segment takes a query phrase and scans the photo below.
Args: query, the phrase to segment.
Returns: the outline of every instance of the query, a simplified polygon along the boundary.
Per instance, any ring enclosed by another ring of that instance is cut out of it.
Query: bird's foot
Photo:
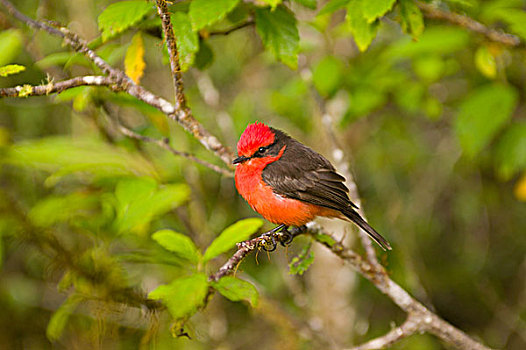
[[[259,243],[262,249],[266,251],[267,252],[271,252],[275,251],[277,247],[277,243],[276,238],[281,242],[281,240],[277,237],[276,233],[277,232],[284,229],[286,230],[287,228],[288,227],[283,224],[282,224],[268,231],[261,235],[262,239]]]
[[[292,242],[294,238],[293,234],[289,231],[287,226],[284,226],[278,233],[278,239],[281,245],[284,247],[288,246]]]
[[[277,244],[274,233],[268,233],[268,232],[261,236],[262,238],[259,242],[260,247],[267,252],[272,252],[276,250],[277,246]]]

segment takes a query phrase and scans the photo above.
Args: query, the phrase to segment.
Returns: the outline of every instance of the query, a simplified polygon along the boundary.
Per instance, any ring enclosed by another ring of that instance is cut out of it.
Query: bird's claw
[[[277,243],[273,232],[269,234],[265,235],[261,241],[260,242],[261,248],[267,252],[271,252],[275,251],[277,247]]]
[[[288,246],[293,241],[294,237],[290,232],[289,232],[287,227],[284,227],[279,233],[280,237],[279,240],[280,244],[284,247]]]

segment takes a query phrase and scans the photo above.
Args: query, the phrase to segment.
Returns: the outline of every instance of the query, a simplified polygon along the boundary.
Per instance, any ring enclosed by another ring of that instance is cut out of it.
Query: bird
[[[336,218],[353,222],[361,228],[384,250],[391,250],[390,243],[365,221],[357,211],[358,207],[349,198],[349,190],[345,184],[346,179],[336,171],[335,167],[322,155],[283,132],[260,122],[255,122],[246,127],[237,144],[238,157],[233,160],[235,166],[235,184],[238,191],[251,207],[268,221],[279,225],[272,232],[282,228],[286,233],[289,226],[300,227],[318,217]]]

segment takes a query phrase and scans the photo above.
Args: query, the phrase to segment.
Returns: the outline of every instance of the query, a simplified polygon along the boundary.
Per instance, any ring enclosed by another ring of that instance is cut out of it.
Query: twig
[[[483,35],[490,40],[496,42],[513,47],[521,46],[521,42],[520,38],[514,35],[490,28],[479,22],[467,16],[440,9],[433,5],[421,2],[417,2],[419,8],[422,10],[425,17],[433,19],[443,20],[470,30]]]
[[[179,55],[169,11],[165,0],[156,0],[156,3],[159,16],[161,19],[163,31],[165,35],[165,39],[167,43],[167,49],[168,49],[170,65],[173,79],[174,89],[176,100],[179,102],[181,110],[186,108],[186,101],[184,93],[184,89],[179,61]]]
[[[200,124],[193,116],[188,108],[183,108],[177,99],[174,105],[133,82],[124,72],[111,66],[87,46],[87,42],[74,33],[65,28],[58,29],[50,26],[44,23],[33,20],[19,12],[8,0],[0,0],[0,3],[6,7],[9,13],[29,26],[33,28],[46,31],[51,34],[63,38],[66,44],[70,46],[75,51],[83,54],[105,73],[109,75],[109,77],[118,89],[122,90],[144,102],[158,109],[169,117],[177,122],[187,131],[200,141],[200,143],[219,157],[228,167],[233,168],[231,162],[235,155],[226,147],[213,135]]]
[[[142,135],[139,134],[122,125],[123,124],[118,124],[117,126],[120,132],[129,137],[146,142],[155,144],[160,147],[168,151],[177,156],[180,156],[190,160],[206,167],[216,172],[224,175],[228,177],[233,177],[233,173],[228,170],[207,162],[201,159],[196,157],[190,153],[179,151],[175,149],[169,145],[169,140],[165,139],[161,140]]]
[[[11,88],[0,88],[0,97],[15,97],[38,96],[48,95],[52,93],[58,93],[71,88],[82,86],[112,86],[116,88],[112,79],[105,76],[81,76],[55,83],[51,81],[47,84],[35,86],[28,85],[18,86]]]
[[[384,335],[373,339],[369,341],[358,346],[353,347],[347,350],[368,350],[381,349],[386,348],[395,343],[413,334],[419,330],[420,325],[417,318],[410,314],[406,320],[401,326],[394,328],[390,331]]]
[[[255,21],[251,19],[231,28],[224,30],[213,31],[209,33],[208,32],[208,36],[224,35],[228,35],[232,33],[233,32],[246,27],[251,26],[255,24]]]

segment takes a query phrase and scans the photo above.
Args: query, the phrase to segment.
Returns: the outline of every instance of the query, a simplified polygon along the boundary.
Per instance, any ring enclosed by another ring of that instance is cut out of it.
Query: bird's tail
[[[388,241],[382,236],[365,221],[356,211],[350,208],[342,212],[346,217],[356,224],[366,232],[370,237],[373,240],[384,250],[390,250],[392,249]]]

